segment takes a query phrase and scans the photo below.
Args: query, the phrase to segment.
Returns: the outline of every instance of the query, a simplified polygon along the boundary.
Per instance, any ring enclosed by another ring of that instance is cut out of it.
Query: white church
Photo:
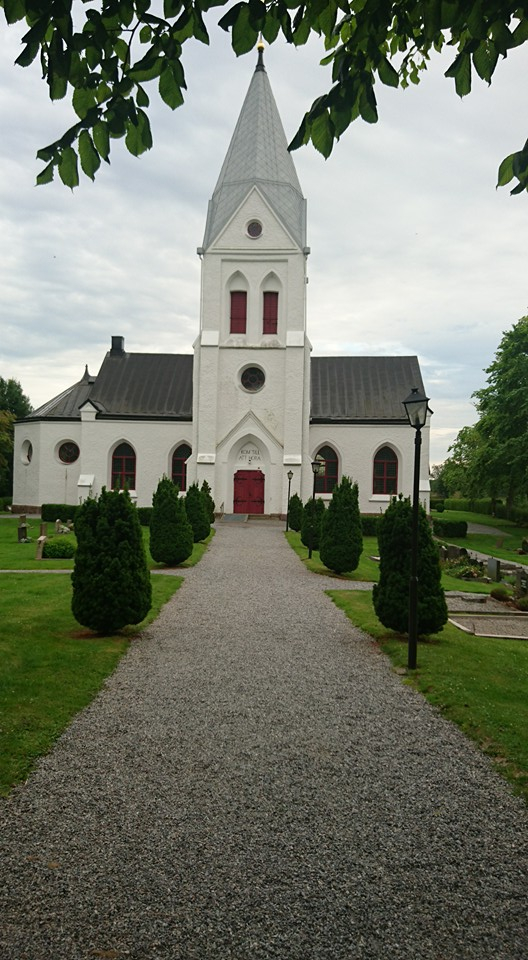
[[[307,266],[306,205],[259,48],[258,61],[208,209],[203,242],[197,251],[201,261],[201,313],[193,354],[153,354],[129,352],[122,336],[114,336],[97,376],[89,374],[16,424],[13,510],[38,513],[42,503],[78,503],[106,488],[127,486],[138,506],[150,506],[160,477],[167,474],[184,491],[191,482],[208,480],[218,513],[286,515],[288,490],[306,500],[312,495],[314,459],[324,460],[324,468],[315,478],[316,494],[327,500],[343,474],[358,482],[361,513],[375,514],[385,509],[394,493],[412,494],[415,432],[410,426],[402,402],[415,387],[425,393],[417,357],[351,356],[312,357],[307,332]],[[429,417],[422,433],[420,500],[429,508]]]

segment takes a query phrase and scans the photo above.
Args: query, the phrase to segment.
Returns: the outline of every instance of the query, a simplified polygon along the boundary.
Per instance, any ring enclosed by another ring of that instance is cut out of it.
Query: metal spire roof
[[[306,244],[306,205],[292,159],[287,148],[287,140],[263,62],[262,48],[259,44],[259,58],[225,159],[209,206],[203,246],[207,248],[216,238],[254,186],[258,188],[296,242],[303,248]]]

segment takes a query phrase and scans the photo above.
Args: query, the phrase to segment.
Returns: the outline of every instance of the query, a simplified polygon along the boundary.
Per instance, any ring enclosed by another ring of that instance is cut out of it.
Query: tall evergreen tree
[[[111,634],[130,624],[136,624],[143,620],[151,606],[151,583],[138,515],[127,491],[121,493],[104,489],[99,498],[86,500],[78,509],[75,521],[75,531],[78,543],[72,577],[73,592],[72,611],[79,623],[99,633]]]
[[[301,528],[301,542],[308,548],[312,547],[312,550],[319,550],[322,520],[325,513],[325,505],[323,500],[319,497],[314,499],[310,498],[304,506],[303,510]]]
[[[202,495],[206,509],[206,514],[208,517],[210,524],[214,523],[215,519],[215,503],[211,493],[211,489],[207,481],[204,478],[200,491]]]
[[[295,531],[300,531],[302,525],[303,509],[302,501],[298,494],[294,493],[290,498],[288,516],[288,524],[291,529]]]
[[[378,523],[378,539],[380,558],[380,572],[379,583],[373,586],[373,601],[376,614],[383,625],[401,633],[407,633],[409,624],[409,591],[411,556],[412,520],[412,507],[409,499],[400,497],[393,500]],[[438,549],[434,541],[425,511],[419,507],[418,543],[418,635],[424,636],[441,631],[448,618],[447,607],[441,583],[441,572]]]
[[[363,546],[359,506],[358,485],[343,475],[341,482],[334,487],[331,501],[323,516],[319,551],[322,563],[330,569],[339,574],[355,570],[358,565]]]
[[[197,483],[193,483],[188,488],[185,499],[185,507],[188,519],[193,529],[194,542],[198,542],[208,538],[210,531],[210,524],[204,501]]]
[[[186,513],[183,499],[178,496],[178,487],[167,477],[162,477],[153,496],[153,505],[150,523],[150,552],[154,560],[169,566],[174,566],[184,562],[192,554],[193,546],[193,532]]]

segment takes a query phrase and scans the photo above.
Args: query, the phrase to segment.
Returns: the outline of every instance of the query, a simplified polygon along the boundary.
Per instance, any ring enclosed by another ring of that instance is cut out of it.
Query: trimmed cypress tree
[[[325,506],[324,501],[320,498],[310,498],[304,506],[303,510],[301,528],[301,542],[308,548],[312,547],[312,550],[318,550],[320,542],[321,528],[322,520],[325,513]]]
[[[303,507],[302,501],[298,494],[294,493],[290,498],[288,516],[288,524],[291,529],[295,531],[299,531],[302,525]]]
[[[206,509],[206,514],[208,517],[210,524],[214,523],[215,519],[215,503],[211,493],[211,489],[206,480],[204,480],[200,489]]]
[[[331,570],[339,574],[355,570],[358,565],[363,546],[357,482],[353,484],[349,477],[343,476],[341,482],[334,487],[331,501],[323,516],[319,551],[322,563]]]
[[[193,533],[192,528],[187,518],[183,499],[178,496],[178,487],[167,477],[162,477],[153,496],[153,504],[150,525],[150,552],[154,560],[169,566],[174,566],[184,562],[192,554],[193,546]]]
[[[411,562],[412,508],[409,498],[403,500],[401,496],[394,498],[378,524],[378,539],[380,558],[380,582],[373,587],[373,601],[376,614],[383,625],[401,633],[407,633],[409,622],[409,587]],[[447,607],[441,581],[441,572],[438,549],[434,542],[425,511],[420,506],[418,529],[418,635],[425,636],[441,631],[448,618]]]
[[[78,509],[75,521],[77,548],[72,576],[73,595],[71,608],[74,616],[80,624],[102,634],[112,634],[129,624],[136,624],[142,621],[151,608],[151,583],[137,510],[131,501],[128,492],[107,491],[104,487],[99,498],[86,500]]]
[[[205,505],[204,500],[198,487],[197,483],[193,483],[188,488],[185,499],[185,507],[188,519],[193,530],[194,543],[206,539],[210,532],[210,524]]]

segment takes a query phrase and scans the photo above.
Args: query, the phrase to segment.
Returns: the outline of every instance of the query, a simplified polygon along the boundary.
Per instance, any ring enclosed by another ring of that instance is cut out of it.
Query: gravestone
[[[21,516],[20,519],[18,529],[18,543],[25,541],[27,538],[27,533],[28,529],[25,516]]]
[[[46,537],[47,535],[47,523],[43,522],[41,522],[40,527],[40,534],[41,538],[42,536]]]
[[[488,557],[487,564],[487,574],[490,579],[495,582],[500,582],[501,578],[501,568],[500,561],[497,559],[492,557]]]
[[[515,593],[516,597],[522,597],[528,595],[528,570],[524,569],[517,569],[516,574],[516,588]]]
[[[44,534],[38,537],[37,543],[36,560],[43,560],[43,549],[47,538]]]

